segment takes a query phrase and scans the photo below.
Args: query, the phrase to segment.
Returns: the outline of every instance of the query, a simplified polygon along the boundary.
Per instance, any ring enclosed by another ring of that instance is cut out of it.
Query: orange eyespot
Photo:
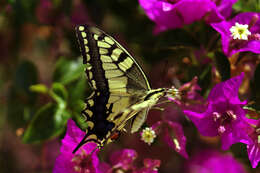
[[[110,139],[114,141],[115,140],[117,140],[120,136],[120,132],[119,131],[115,131],[115,133],[114,131],[112,135],[111,133]]]

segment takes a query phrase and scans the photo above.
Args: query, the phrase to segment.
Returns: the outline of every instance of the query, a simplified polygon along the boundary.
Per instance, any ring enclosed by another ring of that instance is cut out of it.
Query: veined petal
[[[167,123],[169,126],[169,128],[166,128],[164,132],[164,140],[167,144],[168,146],[172,148],[177,152],[183,156],[184,158],[188,158],[188,155],[186,151],[186,136],[185,138],[184,133],[181,125],[177,123],[171,121],[167,121]]]
[[[175,1],[151,0],[138,0],[141,6],[149,18],[157,24],[154,30],[154,33],[162,32],[168,29],[180,28],[184,25],[190,24],[195,21],[202,19],[205,15],[210,13],[209,22],[213,21],[218,22],[225,19],[222,15],[214,2],[210,0],[181,0]],[[228,4],[225,8],[223,2],[220,6],[226,9],[231,9],[232,3],[225,3]],[[231,6],[231,7],[227,8],[227,6]],[[233,0],[227,0],[230,1],[235,1]]]
[[[217,128],[218,128],[216,124],[213,120],[213,117],[210,116],[208,117],[204,114],[194,112],[186,110],[183,111],[195,125],[198,129],[201,134],[205,136],[217,136],[218,134]]]
[[[252,145],[247,145],[247,150],[249,159],[253,168],[256,168],[257,166],[260,161],[260,149],[259,145],[255,144],[250,144]]]
[[[216,99],[221,98],[223,98],[223,94],[224,95],[226,99],[232,99],[232,102],[242,103],[241,102],[239,99],[238,94],[239,88],[242,82],[244,77],[244,73],[241,73],[241,75],[239,75],[228,80],[220,83],[215,86],[211,91],[208,97],[208,101],[212,101],[213,103]]]

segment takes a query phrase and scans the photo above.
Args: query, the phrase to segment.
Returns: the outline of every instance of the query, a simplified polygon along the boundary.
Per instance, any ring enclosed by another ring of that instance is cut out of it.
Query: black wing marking
[[[85,136],[73,152],[77,152],[75,151],[82,145],[87,142],[91,141],[96,142],[99,146],[103,145],[103,140],[104,140],[108,137],[115,125],[114,123],[109,121],[106,119],[111,112],[112,106],[112,104],[108,104],[110,105],[109,107],[103,106],[107,104],[109,98],[109,94],[107,94],[100,92],[95,91],[92,94],[87,100],[86,98],[86,108],[82,111],[82,115],[86,118],[87,128],[87,132]]]
[[[79,27],[76,27],[76,33],[77,35],[80,48],[83,58],[83,63],[87,65],[85,72],[86,72],[89,83],[92,87],[93,89],[97,89],[101,92],[107,93],[108,91],[108,83],[105,77],[105,72],[102,66],[102,63],[100,59],[99,46],[98,48],[97,42],[94,38],[94,34],[87,29],[87,27],[84,27],[84,30],[81,30],[79,25]]]

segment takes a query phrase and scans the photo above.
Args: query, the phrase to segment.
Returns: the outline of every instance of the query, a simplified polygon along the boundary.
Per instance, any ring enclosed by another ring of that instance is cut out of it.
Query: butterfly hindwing
[[[112,105],[114,104],[108,104],[109,94],[102,93],[95,91],[86,101],[86,107],[82,112],[83,116],[86,118],[87,128],[87,134],[90,135],[94,134],[99,141],[103,140],[110,131],[114,128],[115,124],[112,122],[107,120],[107,118],[111,112],[112,110]],[[103,106],[106,105],[108,106]]]
[[[147,109],[143,109],[138,113],[134,116],[131,122],[131,133],[137,132],[142,125],[145,121],[149,110],[149,108],[145,108]]]

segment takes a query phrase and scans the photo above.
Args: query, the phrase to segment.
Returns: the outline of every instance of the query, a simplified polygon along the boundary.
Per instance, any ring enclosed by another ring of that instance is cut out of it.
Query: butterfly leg
[[[165,103],[169,103],[173,102],[169,100],[166,100],[156,103],[156,105],[165,104]]]
[[[152,107],[152,109],[162,111],[164,111],[164,108],[158,107]]]

